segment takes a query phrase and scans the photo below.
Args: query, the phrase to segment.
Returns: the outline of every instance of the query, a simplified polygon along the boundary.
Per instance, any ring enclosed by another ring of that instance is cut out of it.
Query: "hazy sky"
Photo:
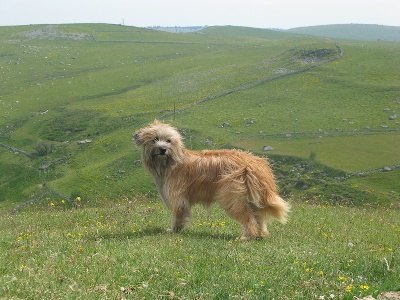
[[[281,28],[285,29],[303,26],[352,23],[400,26],[400,0],[257,0],[0,0],[0,26],[7,25],[78,23],[102,23],[121,24],[144,27],[152,26],[229,25],[233,25],[264,28]]]

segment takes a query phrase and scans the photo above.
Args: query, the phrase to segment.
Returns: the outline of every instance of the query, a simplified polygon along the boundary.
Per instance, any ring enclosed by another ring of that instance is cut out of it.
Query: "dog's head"
[[[157,120],[155,121],[144,128],[137,130],[134,134],[134,143],[138,146],[143,145],[143,157],[146,161],[155,163],[155,161],[168,161],[172,163],[178,163],[182,161],[185,155],[184,150],[184,146],[182,142],[182,138],[178,131],[173,127],[167,124],[165,124]]]

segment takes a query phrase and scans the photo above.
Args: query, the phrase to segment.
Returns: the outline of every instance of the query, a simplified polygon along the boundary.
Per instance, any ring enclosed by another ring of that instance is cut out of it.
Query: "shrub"
[[[52,151],[52,146],[46,142],[40,141],[36,143],[34,147],[35,151],[38,156],[44,156],[48,154]]]

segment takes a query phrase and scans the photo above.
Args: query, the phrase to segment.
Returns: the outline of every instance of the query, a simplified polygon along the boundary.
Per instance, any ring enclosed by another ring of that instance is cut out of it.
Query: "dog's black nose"
[[[165,155],[167,150],[165,147],[160,147],[159,150],[161,155]]]

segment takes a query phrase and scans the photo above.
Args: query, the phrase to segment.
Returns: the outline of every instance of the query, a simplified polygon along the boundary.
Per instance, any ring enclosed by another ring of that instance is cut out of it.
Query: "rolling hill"
[[[154,186],[139,163],[140,152],[132,146],[131,134],[157,117],[182,129],[188,149],[238,147],[253,150],[261,154],[262,146],[272,144],[274,149],[270,153],[284,193],[307,198],[320,197],[340,199],[355,203],[372,202],[398,203],[400,195],[399,176],[399,124],[397,116],[400,110],[399,43],[379,41],[361,42],[353,40],[342,41],[268,30],[229,26],[223,27],[209,27],[194,33],[177,34],[141,28],[102,24],[73,24],[0,27],[0,171],[0,199],[3,212],[48,198],[74,199],[78,196],[87,201],[118,198],[126,195],[154,193]]]
[[[396,26],[373,25],[371,24],[339,24],[335,25],[324,25],[304,27],[295,28],[287,30],[287,32],[294,33],[309,35],[332,38],[339,39],[350,39],[357,40],[376,41],[380,40],[385,41],[400,41],[400,27]]]

